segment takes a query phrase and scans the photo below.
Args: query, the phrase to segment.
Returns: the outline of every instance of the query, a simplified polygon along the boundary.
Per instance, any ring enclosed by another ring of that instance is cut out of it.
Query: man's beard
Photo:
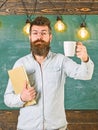
[[[33,42],[29,42],[31,43],[31,50],[33,55],[46,56],[48,53],[50,49],[50,42],[46,42],[42,40],[37,40]]]

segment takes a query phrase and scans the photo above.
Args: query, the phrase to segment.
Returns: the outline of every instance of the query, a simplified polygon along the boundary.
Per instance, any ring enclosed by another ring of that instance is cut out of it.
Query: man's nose
[[[40,33],[38,33],[37,37],[38,39],[42,39],[42,34]]]

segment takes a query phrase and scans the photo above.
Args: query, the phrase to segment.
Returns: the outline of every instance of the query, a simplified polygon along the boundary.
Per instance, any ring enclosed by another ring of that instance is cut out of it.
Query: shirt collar
[[[51,57],[52,53],[53,52],[49,51],[46,57],[47,59]]]

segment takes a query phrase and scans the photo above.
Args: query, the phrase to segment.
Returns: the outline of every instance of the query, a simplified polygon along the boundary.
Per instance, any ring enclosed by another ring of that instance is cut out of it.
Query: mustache
[[[39,39],[35,41],[32,43],[41,42],[45,42],[45,41],[40,39],[39,41]]]

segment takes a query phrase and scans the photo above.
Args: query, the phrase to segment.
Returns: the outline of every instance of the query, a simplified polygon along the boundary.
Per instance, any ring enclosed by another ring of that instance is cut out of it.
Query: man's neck
[[[36,61],[41,65],[43,62],[46,56],[44,56],[34,55]]]

